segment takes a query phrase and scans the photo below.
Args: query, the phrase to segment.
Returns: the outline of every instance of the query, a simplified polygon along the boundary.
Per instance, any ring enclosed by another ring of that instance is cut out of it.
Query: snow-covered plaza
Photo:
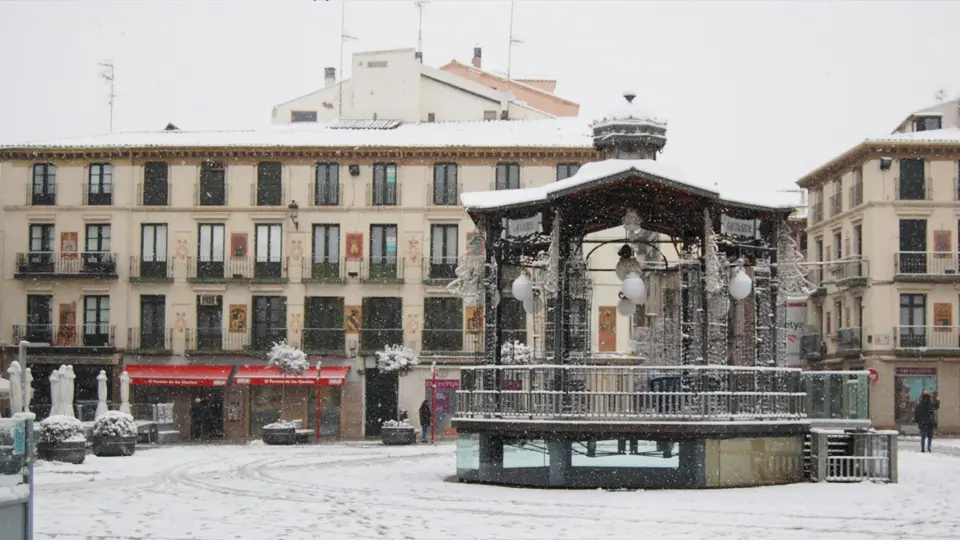
[[[659,538],[759,538],[796,539],[960,538],[960,440],[935,440],[934,454],[920,454],[917,440],[903,439],[900,445],[900,484],[807,484],[741,489],[676,491],[604,491],[544,490],[461,484],[449,481],[456,468],[455,445],[388,447],[372,442],[289,447],[250,445],[198,445],[144,449],[127,458],[88,458],[82,466],[39,461],[37,469],[36,521],[38,539],[76,540],[101,539],[134,540],[237,540],[342,538],[357,539],[567,539],[644,537]]]

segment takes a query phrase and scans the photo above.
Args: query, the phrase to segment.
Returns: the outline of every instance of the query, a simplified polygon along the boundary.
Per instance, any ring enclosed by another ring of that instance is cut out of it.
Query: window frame
[[[521,169],[519,163],[507,162],[503,162],[495,164],[495,190],[509,190],[521,188]]]
[[[316,162],[314,168],[314,194],[313,192],[314,205],[319,206],[339,206],[340,202],[340,183],[339,178],[340,164],[337,162]],[[324,181],[321,183],[321,171],[323,171]],[[321,187],[325,188],[322,193]]]
[[[459,205],[458,164],[453,162],[436,162],[434,166],[433,191],[433,204],[437,206],[455,206]]]
[[[398,176],[399,168],[395,162],[380,162],[373,165],[373,178],[371,186],[372,190],[371,195],[371,206],[399,206],[399,188],[400,182]],[[393,179],[391,190],[390,174],[391,170]]]

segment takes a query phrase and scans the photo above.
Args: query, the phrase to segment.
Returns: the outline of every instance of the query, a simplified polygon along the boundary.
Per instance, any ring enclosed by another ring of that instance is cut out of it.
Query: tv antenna
[[[97,64],[101,67],[99,75],[105,81],[109,84],[109,93],[108,97],[109,111],[109,131],[113,133],[114,107],[115,96],[114,87],[115,80],[114,75],[114,66],[113,62],[108,60]]]
[[[935,92],[934,97],[938,103],[943,103],[946,99],[947,91],[945,87],[941,87]]]
[[[342,0],[341,5],[341,21],[340,44],[340,60],[339,67],[340,77],[338,101],[338,119],[342,118],[343,90],[343,83],[344,73],[343,69],[344,49],[344,43],[349,40],[358,40],[359,38],[345,33],[345,22],[346,0]]]
[[[510,112],[510,104],[512,100],[511,84],[512,62],[512,52],[514,45],[523,43],[514,33],[514,15],[515,1],[511,0],[510,7],[509,37],[508,50],[508,59],[506,88],[507,92],[507,117],[509,120]]]
[[[422,27],[422,20],[424,8],[427,3],[429,3],[429,0],[416,0],[415,3],[418,10],[418,35],[417,50],[422,56],[423,50],[422,44],[423,40]]]

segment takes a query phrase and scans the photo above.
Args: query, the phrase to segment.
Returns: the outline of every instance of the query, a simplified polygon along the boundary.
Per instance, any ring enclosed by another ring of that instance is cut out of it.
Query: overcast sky
[[[639,101],[669,121],[664,159],[684,169],[688,176],[734,197],[793,188],[798,177],[865,138],[890,132],[908,112],[934,103],[934,93],[943,86],[951,98],[959,94],[960,2],[835,2],[519,1],[515,5],[514,34],[524,42],[513,49],[513,72],[519,75],[549,75],[559,78],[557,94],[581,103],[581,115],[589,119],[617,105],[625,88],[636,90]],[[98,62],[110,59],[116,64],[115,131],[157,129],[172,121],[183,129],[246,128],[268,125],[273,105],[323,86],[323,67],[339,65],[341,2],[311,0],[114,2],[0,0],[0,47],[4,60],[0,77],[0,141],[11,142],[99,133],[108,131],[107,87],[98,76]],[[475,45],[483,46],[485,69],[506,71],[510,2],[433,0],[423,10],[424,62],[438,67],[454,58],[468,63]],[[346,32],[360,39],[348,42],[344,52],[417,46],[417,10],[412,0],[370,1],[346,1]]]

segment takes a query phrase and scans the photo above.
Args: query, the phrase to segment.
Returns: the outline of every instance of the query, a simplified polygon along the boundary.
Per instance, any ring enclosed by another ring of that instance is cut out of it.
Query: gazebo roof
[[[741,219],[769,219],[775,217],[784,219],[796,209],[791,206],[769,206],[721,198],[718,192],[684,179],[680,173],[667,164],[653,160],[626,160],[611,159],[583,165],[575,176],[547,185],[522,189],[464,193],[460,199],[473,219],[486,215],[517,218],[527,216],[565,204],[575,209],[577,220],[581,222],[586,233],[612,228],[620,225],[627,208],[639,208],[647,230],[679,236],[702,235],[703,208],[713,208],[715,220],[719,212]]]

